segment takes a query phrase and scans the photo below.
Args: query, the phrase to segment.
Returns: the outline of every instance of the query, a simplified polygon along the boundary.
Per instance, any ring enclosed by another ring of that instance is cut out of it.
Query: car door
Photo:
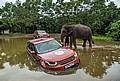
[[[37,56],[37,52],[36,52],[34,44],[30,43],[28,45],[28,50],[29,52],[37,61],[41,59],[39,58],[41,57]]]

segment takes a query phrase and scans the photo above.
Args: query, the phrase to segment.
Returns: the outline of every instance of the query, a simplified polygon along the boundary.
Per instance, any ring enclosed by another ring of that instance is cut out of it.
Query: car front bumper
[[[45,64],[44,65],[40,64],[45,68],[47,69],[58,70],[64,70],[73,66],[75,66],[75,65],[80,63],[80,59],[81,58],[77,57],[75,59],[65,64],[61,65],[53,66],[49,66]]]

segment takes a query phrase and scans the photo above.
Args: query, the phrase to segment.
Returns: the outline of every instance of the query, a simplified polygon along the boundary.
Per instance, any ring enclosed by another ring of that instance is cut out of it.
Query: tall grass
[[[93,39],[96,40],[112,40],[112,38],[107,36],[103,36],[99,35],[100,36],[93,36]]]

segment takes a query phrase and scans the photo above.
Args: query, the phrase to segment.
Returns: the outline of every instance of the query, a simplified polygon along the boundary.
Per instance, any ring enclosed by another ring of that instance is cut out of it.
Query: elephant
[[[92,47],[92,41],[94,43],[92,40],[92,32],[90,28],[91,27],[85,26],[87,25],[77,24],[71,24],[73,25],[69,24],[71,25],[67,24],[69,25],[63,25],[61,31],[61,42],[64,42],[64,38],[67,36],[71,37],[70,38],[70,48],[72,48],[72,44],[74,44],[74,47],[77,48],[76,43],[76,39],[79,38],[83,40],[84,41],[82,46],[85,47],[86,47],[86,43],[88,40],[89,44],[89,47]]]

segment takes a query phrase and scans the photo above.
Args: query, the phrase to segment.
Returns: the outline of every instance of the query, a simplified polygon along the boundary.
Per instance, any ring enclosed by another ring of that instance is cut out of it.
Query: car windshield
[[[55,40],[51,40],[49,41],[48,41],[41,43],[35,45],[35,47],[38,53],[42,54],[45,53],[58,49],[62,47],[62,45],[58,42]]]
[[[47,33],[44,31],[38,31],[38,34]]]

